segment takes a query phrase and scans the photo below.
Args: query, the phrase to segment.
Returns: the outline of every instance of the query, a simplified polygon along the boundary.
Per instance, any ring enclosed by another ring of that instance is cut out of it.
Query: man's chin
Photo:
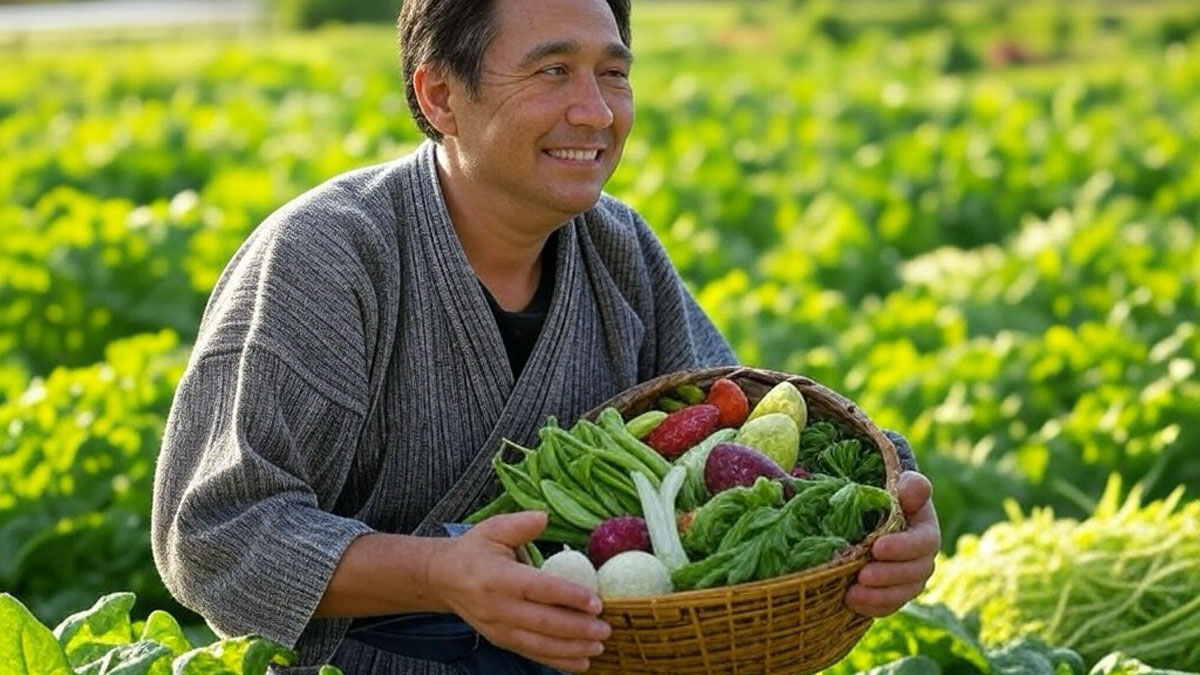
[[[568,195],[561,195],[558,200],[561,210],[571,218],[591,209],[597,204],[602,193],[600,189]]]

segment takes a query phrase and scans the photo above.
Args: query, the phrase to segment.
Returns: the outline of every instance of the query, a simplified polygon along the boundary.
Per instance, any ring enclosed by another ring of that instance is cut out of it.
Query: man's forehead
[[[529,50],[531,43],[574,42],[603,40],[614,42],[623,46],[612,10],[605,0],[494,0],[493,15],[496,25],[496,39],[511,43],[521,43],[523,53]]]

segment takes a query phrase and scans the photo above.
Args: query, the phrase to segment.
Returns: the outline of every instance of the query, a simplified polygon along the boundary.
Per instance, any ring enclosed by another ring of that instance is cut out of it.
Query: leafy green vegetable
[[[988,653],[994,675],[1031,675],[1044,673],[1046,675],[1083,675],[1086,669],[1082,658],[1072,650],[1051,648],[1035,638],[1027,637]]]
[[[850,545],[848,541],[839,537],[819,536],[808,536],[795,540],[789,540],[787,551],[787,566],[789,570],[801,570],[827,562],[832,559],[837,552],[844,549]],[[764,574],[761,578],[768,578]]]
[[[846,489],[856,485],[837,478],[823,477],[794,481],[799,492],[783,505],[777,503],[781,493],[776,482],[761,478],[750,488],[735,488],[718,494],[697,513],[688,532],[694,548],[712,552],[693,556],[693,561],[673,573],[672,580],[677,589],[701,588],[776,577],[827,562],[852,542],[840,536],[827,536],[822,529],[826,515],[840,513],[837,520],[852,524],[844,529],[853,530],[853,524],[870,521],[874,512],[870,497],[854,497],[855,491]],[[846,494],[835,508],[830,501],[839,494]],[[697,531],[697,522],[703,514],[706,519],[700,522],[701,530]],[[857,486],[866,490],[878,490],[869,486]],[[714,549],[712,542],[719,537]]]
[[[142,626],[140,639],[135,640],[129,612],[135,600],[133,593],[121,592],[102,597],[93,607],[69,616],[53,632],[42,624],[23,604],[10,594],[0,593],[0,664],[5,675],[265,675],[269,664],[288,665],[295,663],[297,654],[284,646],[254,634],[220,641],[192,650],[175,619],[165,612],[155,610]],[[320,675],[342,675],[337,668],[325,664],[320,670]]]
[[[898,612],[877,622],[845,660],[832,668],[823,671],[823,675],[849,675],[866,671],[872,673],[898,673],[905,672],[956,675],[1085,675],[1085,666],[1079,655],[1071,650],[1049,647],[1037,639],[1025,638],[992,650],[985,648],[978,638],[979,623],[974,616],[960,618],[944,606],[909,603]]]
[[[817,421],[807,426],[801,433],[800,449],[797,463],[811,474],[824,474],[879,487],[885,484],[886,472],[882,456],[872,444],[861,439],[849,436],[828,421]]]
[[[186,364],[187,350],[172,333],[163,333],[109,343],[104,361],[85,368],[59,368],[45,378],[31,382],[20,396],[0,403],[0,534],[0,586],[21,597],[41,620],[49,625],[117,587],[133,591],[153,608],[168,608],[196,622],[195,615],[177,608],[154,569],[149,540],[149,519],[154,463],[173,392]]]
[[[178,656],[192,649],[192,646],[176,620],[173,616],[163,610],[153,610],[146,620],[140,636],[140,640],[152,640],[161,644],[168,648],[173,656]]]
[[[76,669],[76,675],[168,675],[171,671],[171,666],[173,657],[169,648],[152,640],[144,640],[118,646],[107,651],[99,658]]]
[[[288,665],[295,662],[296,654],[282,645],[258,636],[244,636],[237,638],[227,639],[206,647],[197,648],[177,658],[173,664],[173,672],[177,675],[263,675],[270,664]]]
[[[90,608],[67,617],[54,629],[54,633],[72,665],[77,668],[98,660],[114,647],[128,644],[134,639],[130,613],[136,599],[135,593],[120,592],[103,596]]]
[[[40,623],[21,602],[8,593],[0,593],[0,664],[4,664],[5,672],[14,675],[74,675],[71,666],[51,631]]]
[[[918,655],[903,658],[889,664],[879,666],[868,671],[867,675],[941,675],[944,671],[934,660]]]
[[[872,445],[868,450],[868,445],[856,437],[836,442],[822,450],[820,454],[821,466],[834,475],[864,484],[881,487],[885,484],[886,472],[882,456]]]
[[[822,521],[822,529],[825,534],[856,542],[862,540],[869,532],[873,531],[888,514],[894,503],[894,497],[887,491],[873,486],[850,482],[842,487],[828,499],[831,508]]]
[[[716,552],[727,531],[741,518],[742,514],[758,506],[782,504],[783,487],[778,483],[760,477],[751,487],[735,487],[715,495],[705,504],[696,510],[690,525],[682,539],[685,549],[693,560]]]

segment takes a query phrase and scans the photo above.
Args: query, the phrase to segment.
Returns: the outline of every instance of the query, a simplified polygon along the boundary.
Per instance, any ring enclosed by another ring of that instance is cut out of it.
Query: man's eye
[[[541,69],[541,73],[553,76],[562,76],[567,74],[567,69],[563,66],[551,66]]]
[[[629,72],[621,69],[613,69],[611,70],[607,70],[605,74],[610,77],[614,77],[622,79],[629,79]]]

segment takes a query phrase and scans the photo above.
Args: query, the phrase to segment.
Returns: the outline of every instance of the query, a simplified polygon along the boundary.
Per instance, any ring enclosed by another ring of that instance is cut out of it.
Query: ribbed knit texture
[[[352,540],[370,531],[439,535],[436,522],[461,518],[497,492],[488,461],[504,437],[529,444],[548,414],[569,422],[601,401],[637,383],[672,370],[735,362],[730,349],[685,289],[654,234],[631,209],[608,196],[560,230],[554,293],[542,333],[519,380],[514,382],[502,341],[487,302],[450,223],[437,179],[432,142],[403,159],[343,175],[295,199],[258,227],[228,265],[213,292],[170,414],[156,474],[152,528],[155,562],[173,596],[205,617],[221,636],[257,633],[299,649],[303,665],[333,660],[351,673],[454,673],[452,667],[397,658],[349,644],[335,654],[349,620],[309,620],[342,554]],[[449,492],[459,478],[466,488]]]

